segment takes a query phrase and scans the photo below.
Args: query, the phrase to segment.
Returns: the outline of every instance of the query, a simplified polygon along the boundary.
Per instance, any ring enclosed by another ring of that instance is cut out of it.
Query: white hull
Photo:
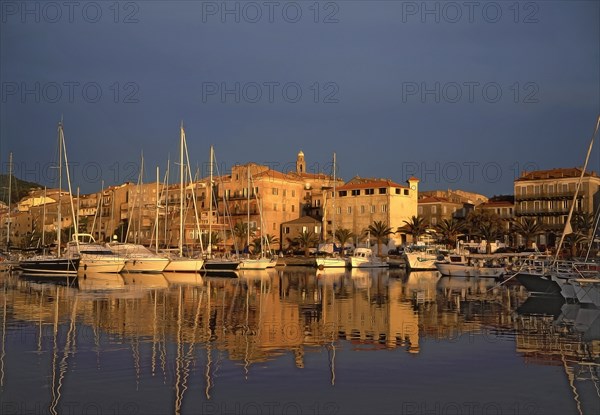
[[[405,253],[407,261],[406,261],[409,268],[415,270],[437,270],[435,262],[439,259],[434,255],[429,255],[425,253],[421,252],[408,252],[410,253]]]
[[[260,258],[258,259],[243,259],[239,265],[238,269],[243,270],[264,270],[268,267],[271,262],[269,258]]]
[[[455,264],[440,262],[435,262],[435,266],[441,274],[447,276],[470,277],[487,277],[496,278],[505,274],[506,270],[502,267],[479,267],[461,264]]]
[[[369,259],[363,258],[351,257],[351,268],[385,268],[390,267],[388,263],[384,261],[376,259]]]
[[[117,257],[109,258],[91,258],[83,254],[79,266],[79,271],[84,272],[113,273],[120,273],[123,269],[125,265],[125,259]]]
[[[317,257],[316,262],[318,268],[343,268],[347,266],[347,261],[343,258],[318,258]]]
[[[124,272],[152,272],[159,273],[163,271],[168,265],[170,261],[166,258],[156,257],[149,257],[131,258],[131,257],[126,260],[125,265],[123,269]]]
[[[164,269],[164,272],[199,272],[205,262],[201,259],[197,259],[187,258],[182,257],[180,258],[172,258],[168,264]]]

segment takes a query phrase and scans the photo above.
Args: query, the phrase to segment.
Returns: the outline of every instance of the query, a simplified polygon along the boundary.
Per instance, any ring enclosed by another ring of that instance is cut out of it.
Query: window
[[[383,204],[382,206],[381,204],[381,211],[382,213],[386,213],[387,211],[387,204]]]
[[[287,192],[286,189],[283,189],[283,197],[286,197]]]
[[[352,196],[356,196],[360,195],[360,190],[358,189],[353,190],[351,192]]]
[[[294,212],[295,210],[295,205],[291,205],[291,212]]]
[[[278,204],[274,203],[273,208],[274,211],[277,211],[277,205]]]
[[[374,214],[376,210],[376,209],[375,205],[371,205],[370,208],[370,213]]]
[[[397,188],[395,188],[395,194],[401,194],[401,189]]]
[[[308,231],[308,228],[306,226],[302,226],[302,231],[303,233]]]
[[[348,206],[347,209],[347,213],[350,214],[352,213],[352,207]]]
[[[278,195],[278,189],[276,188],[272,188],[272,194],[274,195]]]
[[[284,227],[284,232],[285,234],[289,234],[290,232],[290,228],[288,227]]]
[[[362,205],[360,207],[360,213],[363,214],[365,213],[365,207],[366,206]]]
[[[432,217],[431,220],[431,225],[436,225],[437,223],[437,219],[436,217]]]
[[[423,215],[423,206],[418,206],[418,213],[419,215]]]
[[[295,190],[292,190],[292,197],[295,197]]]
[[[379,194],[385,194],[387,193],[387,189],[385,188],[379,188]]]
[[[340,191],[339,194],[340,197],[344,197],[347,196],[347,191]]]
[[[436,214],[437,212],[437,207],[435,206],[431,206],[431,212],[432,214]]]
[[[319,234],[320,232],[320,227],[318,226],[314,226],[314,232],[315,234]]]
[[[374,189],[365,189],[365,194],[368,195],[373,195],[374,193]]]
[[[341,214],[341,207],[337,207],[336,210],[336,212],[338,215]]]
[[[284,204],[282,204],[282,211],[284,211],[285,213],[286,209],[286,205]]]
[[[409,195],[409,190],[408,189],[404,189],[404,195]]]

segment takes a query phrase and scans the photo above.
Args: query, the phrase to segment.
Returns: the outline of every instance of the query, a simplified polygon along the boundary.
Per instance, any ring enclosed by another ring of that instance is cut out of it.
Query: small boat
[[[169,263],[169,259],[155,254],[144,246],[139,244],[112,242],[105,245],[116,254],[126,259],[123,272],[151,272],[160,273],[166,268]]]
[[[436,262],[443,258],[443,255],[440,247],[436,246],[420,245],[416,245],[405,248],[404,255],[408,268],[412,270],[436,270]]]
[[[118,255],[105,246],[98,244],[91,234],[79,233],[73,234],[73,240],[68,242],[65,252],[65,256],[73,260],[79,257],[79,268],[84,271],[88,270],[98,272],[118,273],[122,271],[125,265],[125,258]]]
[[[350,258],[350,263],[352,268],[380,268],[389,267],[388,263],[378,256],[374,256],[370,248],[356,248],[353,254]]]
[[[317,268],[321,269],[326,268],[344,268],[348,266],[348,261],[344,258],[337,256],[333,256],[329,257],[320,257],[316,258],[316,262]]]
[[[443,275],[447,276],[470,277],[487,277],[496,278],[500,277],[506,273],[506,268],[501,265],[503,258],[494,256],[476,255],[451,254],[444,260],[435,262],[436,269]]]

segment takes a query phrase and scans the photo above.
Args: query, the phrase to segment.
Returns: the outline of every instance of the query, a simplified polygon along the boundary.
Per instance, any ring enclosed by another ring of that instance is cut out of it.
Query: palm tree
[[[394,233],[391,227],[388,226],[388,224],[382,221],[375,221],[373,224],[369,225],[366,231],[371,236],[375,238],[377,243],[378,252],[378,256],[382,256],[382,252],[381,247],[383,240],[389,236],[390,234]]]
[[[464,228],[464,223],[460,221],[455,218],[449,219],[443,219],[443,221],[435,226],[436,231],[440,233],[445,241],[451,246],[455,246],[458,236],[462,235]]]
[[[319,241],[319,237],[311,231],[305,230],[294,238],[293,242],[299,246],[300,248],[304,248],[305,256],[309,256],[309,248],[314,247]]]
[[[218,245],[222,240],[221,233],[215,231],[211,233],[211,238],[210,236],[211,244],[214,245]],[[202,243],[203,247],[208,248],[209,240],[209,234],[207,233],[202,233],[201,236]],[[212,252],[212,247],[211,250]]]
[[[253,239],[252,244],[252,252],[255,253],[261,252],[261,249],[266,251],[270,249],[271,245],[279,243],[279,239],[271,234],[267,234],[262,236],[262,241],[261,237]]]
[[[516,219],[512,221],[513,226],[513,230],[518,234],[524,238],[526,248],[530,248],[530,243],[534,237],[544,232],[544,227],[538,222],[536,218],[529,218],[525,217],[525,218]]]
[[[248,223],[238,222],[233,226],[233,235],[239,242],[243,251],[249,242],[248,237],[248,233],[251,238],[255,235],[255,229],[251,228],[248,232]]]
[[[397,229],[396,233],[406,232],[412,235],[413,243],[417,242],[419,237],[425,232],[428,226],[424,219],[413,215],[409,221],[404,220],[405,225]]]
[[[336,230],[335,235],[335,240],[336,238],[341,246],[343,252],[345,246],[348,242],[353,240],[355,235],[354,234],[350,229],[345,228],[341,228]]]
[[[491,254],[491,243],[500,235],[501,231],[501,227],[495,222],[482,222],[479,226],[474,232],[475,234],[479,236],[486,241],[486,254]]]

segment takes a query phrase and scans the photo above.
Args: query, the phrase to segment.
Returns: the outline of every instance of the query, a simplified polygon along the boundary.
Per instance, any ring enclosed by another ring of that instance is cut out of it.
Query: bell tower
[[[296,167],[296,171],[298,174],[302,174],[306,172],[306,163],[304,157],[304,152],[300,151],[297,156]]]

